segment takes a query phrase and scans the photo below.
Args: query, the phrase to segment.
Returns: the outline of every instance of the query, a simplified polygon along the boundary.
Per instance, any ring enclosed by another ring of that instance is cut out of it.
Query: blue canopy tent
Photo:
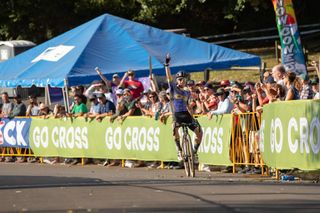
[[[177,70],[194,71],[200,71],[207,68],[218,69],[225,69],[235,66],[260,66],[261,61],[259,57],[179,35],[117,17],[108,14],[104,14],[67,32],[29,50],[7,61],[0,64],[0,87],[15,87],[19,85],[23,87],[30,87],[34,85],[41,87],[49,85],[53,87],[60,87],[84,84],[89,84],[94,80],[99,78],[94,68],[98,66],[102,70],[104,75],[109,78],[115,73],[122,74],[129,69],[135,70],[137,76],[149,76],[149,57],[151,57],[153,68],[153,73],[157,75],[164,75],[163,62],[166,54],[170,53],[172,58],[171,69],[174,74]]]

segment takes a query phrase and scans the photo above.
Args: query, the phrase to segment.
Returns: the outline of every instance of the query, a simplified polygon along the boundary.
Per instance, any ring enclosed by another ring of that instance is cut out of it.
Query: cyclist
[[[170,57],[168,54],[165,61],[165,70],[170,92],[170,97],[172,105],[173,111],[173,133],[176,145],[178,152],[178,160],[181,161],[182,159],[182,149],[180,143],[180,137],[178,132],[181,123],[187,123],[189,128],[196,134],[196,137],[194,147],[194,154],[195,164],[198,160],[197,152],[201,142],[203,133],[200,125],[197,120],[193,118],[191,109],[189,109],[188,102],[190,98],[190,91],[183,89],[186,85],[186,79],[187,75],[184,71],[180,71],[176,74],[176,78],[175,82],[173,81],[169,65],[170,61]]]

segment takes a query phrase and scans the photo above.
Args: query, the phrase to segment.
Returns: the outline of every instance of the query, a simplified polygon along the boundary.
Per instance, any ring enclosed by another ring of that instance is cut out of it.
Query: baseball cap
[[[206,83],[204,87],[209,89],[213,89],[213,85],[209,83],[207,83],[207,85]]]
[[[114,78],[118,78],[120,76],[117,74],[113,74],[112,78],[113,77]]]
[[[215,94],[217,96],[224,95],[222,94],[226,93],[224,89],[222,88],[218,88]]]

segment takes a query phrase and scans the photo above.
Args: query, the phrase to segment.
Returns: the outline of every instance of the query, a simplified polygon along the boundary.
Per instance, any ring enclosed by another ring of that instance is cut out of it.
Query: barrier
[[[299,168],[305,170],[320,169],[320,134],[319,101],[302,101],[276,102],[265,106],[262,120],[257,113],[246,113],[238,115],[226,115],[214,116],[212,120],[208,120],[205,115],[197,118],[203,128],[203,140],[199,149],[199,162],[203,164],[233,166],[234,173],[237,166],[246,165],[261,167],[263,174],[266,167],[281,169]],[[126,159],[153,161],[176,161],[176,150],[172,135],[171,118],[164,124],[149,117],[129,117],[122,123],[115,122],[111,124],[106,117],[101,123],[94,120],[82,118],[47,119],[39,118],[18,118],[10,120],[2,120],[0,127],[0,152],[2,156],[33,156],[32,151],[36,156],[47,157],[53,156],[66,157]],[[191,133],[192,141],[196,137]]]
[[[129,117],[122,123],[116,122],[110,123],[107,117],[101,122],[94,120],[82,118],[70,119],[49,119],[33,118],[30,129],[30,145],[36,156],[57,156],[73,158],[74,157],[97,158],[120,159],[129,159],[151,161],[177,161],[177,153],[172,133],[171,117],[165,124],[148,117]],[[210,121],[205,116],[197,118],[203,128],[204,135],[202,143],[199,149],[199,160],[203,163],[215,165],[231,165],[229,158],[229,144],[223,142],[230,141],[231,133],[231,115],[227,115],[217,117]],[[191,137],[194,142],[195,136],[192,132]]]
[[[262,174],[264,174],[264,168],[266,165],[264,164],[260,154],[259,143],[260,116],[258,113],[251,112],[251,113],[234,114],[232,122],[233,129],[232,127],[231,153],[230,153],[233,164],[233,174],[236,170],[236,166],[250,166],[261,167]]]
[[[21,148],[7,147],[4,147],[0,148],[0,156],[3,157],[33,157],[34,155],[31,149],[29,148]]]
[[[301,101],[280,102],[276,102],[265,106],[261,124],[260,148],[264,160],[268,166],[280,169],[287,169],[298,168],[304,170],[311,170],[320,169],[320,100],[309,100],[305,101],[299,100]]]

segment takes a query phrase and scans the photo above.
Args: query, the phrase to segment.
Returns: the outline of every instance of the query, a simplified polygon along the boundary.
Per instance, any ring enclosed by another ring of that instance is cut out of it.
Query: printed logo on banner
[[[18,119],[5,119],[0,122],[0,145],[3,146],[8,147],[29,148],[29,132],[31,121],[31,119],[26,119],[20,118]]]

